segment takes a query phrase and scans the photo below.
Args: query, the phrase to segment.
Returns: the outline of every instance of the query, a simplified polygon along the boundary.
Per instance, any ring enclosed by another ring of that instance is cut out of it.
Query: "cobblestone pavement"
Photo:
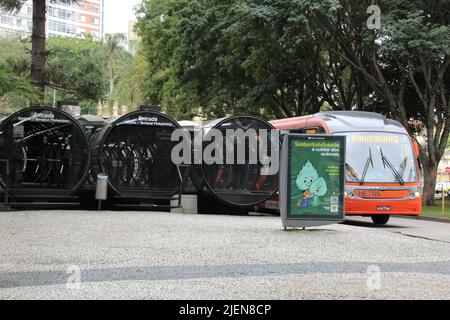
[[[450,243],[431,237],[424,238],[396,232],[391,228],[371,228],[359,223],[342,224],[310,229],[283,232],[280,218],[260,216],[241,217],[233,216],[211,216],[134,212],[38,211],[34,212],[0,212],[0,299],[247,299],[450,299]],[[450,224],[435,224],[440,233],[445,227],[450,234]]]

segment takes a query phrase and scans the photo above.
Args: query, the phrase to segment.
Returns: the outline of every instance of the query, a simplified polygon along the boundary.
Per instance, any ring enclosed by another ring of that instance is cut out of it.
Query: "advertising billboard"
[[[291,134],[285,136],[282,151],[282,166],[280,181],[280,206],[284,227],[307,227],[339,222],[344,220],[344,199],[345,137],[341,136],[315,135],[303,135]]]

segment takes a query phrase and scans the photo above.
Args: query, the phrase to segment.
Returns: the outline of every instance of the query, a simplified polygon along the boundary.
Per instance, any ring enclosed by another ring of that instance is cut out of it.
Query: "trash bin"
[[[97,175],[96,195],[96,199],[99,200],[107,200],[108,182],[108,177],[107,175],[102,173]]]

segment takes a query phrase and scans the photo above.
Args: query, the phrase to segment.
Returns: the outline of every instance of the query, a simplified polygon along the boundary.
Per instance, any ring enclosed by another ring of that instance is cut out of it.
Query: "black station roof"
[[[397,121],[389,119],[377,113],[360,111],[332,111],[330,112],[324,112],[315,114],[314,117],[321,118],[325,120],[331,132],[329,133],[372,131],[379,131],[397,133],[407,134],[406,129]]]

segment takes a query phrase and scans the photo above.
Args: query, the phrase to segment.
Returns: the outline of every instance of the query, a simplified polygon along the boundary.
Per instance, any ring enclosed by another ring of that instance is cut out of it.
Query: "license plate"
[[[391,207],[387,206],[380,206],[376,209],[379,211],[391,211]]]
[[[381,198],[382,194],[381,195],[381,191],[373,190],[362,190],[360,191],[359,192],[359,196],[362,198]]]
[[[407,189],[402,189],[400,190],[355,190],[355,194],[359,197],[365,199],[402,199],[408,197],[411,191]]]
[[[279,210],[279,202],[277,201],[266,201],[265,204],[265,208],[268,209]]]

